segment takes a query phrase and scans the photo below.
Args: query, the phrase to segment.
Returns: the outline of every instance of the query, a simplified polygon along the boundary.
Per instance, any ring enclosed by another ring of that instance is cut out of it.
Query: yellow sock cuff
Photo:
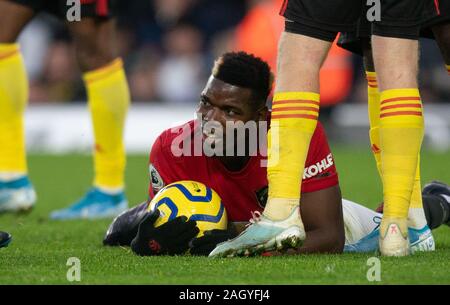
[[[279,92],[274,95],[272,110],[271,120],[275,120],[280,122],[280,124],[292,125],[310,132],[314,132],[319,114],[320,98],[319,94],[311,92]]]
[[[117,58],[109,64],[105,66],[92,71],[87,72],[83,74],[83,78],[84,80],[88,85],[99,80],[109,77],[114,73],[119,71],[123,69],[123,62],[121,58]]]
[[[386,126],[389,125],[393,125],[397,126],[404,125],[411,127],[423,127],[423,117],[422,104],[418,88],[407,88],[405,89],[392,89],[381,92],[380,99],[380,123]]]
[[[450,65],[445,65],[446,68],[449,75],[450,75]]]
[[[377,75],[377,73],[372,71],[365,71],[366,76],[366,80],[367,80],[369,88],[378,88]]]
[[[379,101],[379,92],[377,78],[376,72],[374,72],[366,71],[366,76],[368,89],[368,93],[369,97],[372,96],[373,96],[376,98],[378,98],[378,103]]]

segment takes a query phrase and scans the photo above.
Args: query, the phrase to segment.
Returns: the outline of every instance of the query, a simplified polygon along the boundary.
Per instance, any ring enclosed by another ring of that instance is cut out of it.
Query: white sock
[[[113,196],[118,194],[122,192],[123,192],[124,188],[122,187],[112,188],[108,187],[104,187],[96,186],[100,191],[109,195],[111,195]]]
[[[20,172],[0,172],[0,181],[4,182],[8,182],[12,181],[17,180],[26,176],[26,173]]]
[[[274,198],[268,198],[265,208],[263,212],[263,215],[272,220],[277,221],[287,219],[292,213],[295,208],[299,206],[299,198],[294,199]]]
[[[442,197],[450,204],[450,196],[448,196],[443,194],[439,195]]]
[[[416,229],[422,229],[427,223],[426,217],[423,208],[411,208],[409,209],[408,218],[408,227],[410,227]]]

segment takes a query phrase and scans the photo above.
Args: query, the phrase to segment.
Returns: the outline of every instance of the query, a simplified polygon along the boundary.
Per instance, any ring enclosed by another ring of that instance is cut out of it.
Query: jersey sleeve
[[[321,124],[319,122],[312,138],[305,166],[302,185],[302,193],[313,192],[328,188],[336,185],[339,183],[334,158],[331,152],[325,132]]]

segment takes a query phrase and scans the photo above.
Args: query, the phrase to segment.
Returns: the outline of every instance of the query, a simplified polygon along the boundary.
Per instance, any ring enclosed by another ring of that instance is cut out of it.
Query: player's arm
[[[305,176],[303,181],[300,211],[305,228],[306,238],[302,246],[295,253],[339,253],[343,251],[345,241],[345,237],[342,207],[342,200],[334,159],[331,153],[323,127],[319,123],[312,139],[310,149],[308,153],[305,170]]]
[[[342,200],[339,185],[338,185],[314,192],[302,194],[301,203],[301,213],[305,228],[306,234],[306,238],[302,246],[295,252],[300,253],[342,253],[345,242],[345,236],[342,209]]]
[[[345,242],[345,236],[342,209],[342,200],[339,185],[335,185],[330,187],[316,191],[302,194],[301,205],[301,213],[306,233],[306,239],[300,248],[294,251],[290,251],[285,254],[329,253],[342,253]],[[229,222],[228,230],[217,230],[207,231],[203,237],[197,238],[191,241],[190,246],[192,254],[199,255],[207,255],[220,243],[235,237],[245,229],[247,223],[242,222],[234,223]]]
[[[288,252],[288,254],[327,253],[342,253],[345,242],[345,236],[342,209],[342,199],[339,185],[335,185],[330,187],[312,192],[302,194],[301,205],[301,213],[306,233],[306,239],[301,247],[297,250]],[[247,223],[239,222],[237,223],[230,223],[228,230],[219,230],[207,231],[204,237],[194,239],[190,245],[192,254],[203,255],[208,255],[218,244],[234,237],[244,230]]]

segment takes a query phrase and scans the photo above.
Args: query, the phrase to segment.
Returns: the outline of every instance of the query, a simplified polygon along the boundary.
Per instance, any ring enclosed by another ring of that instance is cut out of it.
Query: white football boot
[[[237,237],[228,241],[218,244],[214,250],[209,255],[209,257],[223,257],[248,256],[262,253],[266,251],[279,250],[292,247],[299,247],[305,238],[305,230],[299,214],[299,207],[296,207],[287,219],[279,221],[273,221],[258,212],[255,213],[250,225]]]
[[[407,223],[407,219],[391,218],[383,217],[380,229],[380,233],[379,246],[380,251],[383,256],[405,256],[409,255],[410,251],[410,246],[408,234]]]

